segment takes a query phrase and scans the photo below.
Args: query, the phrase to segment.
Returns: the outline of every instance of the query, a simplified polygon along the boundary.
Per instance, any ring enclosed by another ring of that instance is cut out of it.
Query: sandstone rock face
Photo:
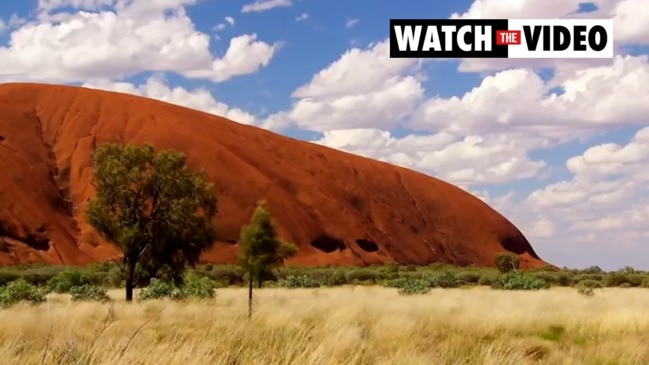
[[[281,236],[298,244],[299,254],[288,264],[305,265],[362,265],[386,263],[423,264],[439,261],[452,264],[492,266],[496,254],[506,250],[519,254],[524,267],[544,265],[521,232],[505,218],[477,198],[450,184],[413,171],[301,141],[197,111],[131,95],[67,86],[16,83],[0,85],[0,264],[48,263],[78,265],[118,257],[115,247],[101,239],[86,222],[84,212],[88,199],[93,197],[91,155],[97,146],[104,142],[152,143],[156,149],[171,148],[185,152],[191,169],[205,168],[210,179],[216,184],[220,211],[216,219],[220,240],[203,258],[204,262],[221,263],[234,262],[238,248],[237,242],[241,227],[249,221],[257,199],[267,198],[272,216]]]

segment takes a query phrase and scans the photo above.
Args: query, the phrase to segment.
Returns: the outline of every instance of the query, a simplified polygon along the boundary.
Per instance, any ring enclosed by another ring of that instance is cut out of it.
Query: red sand
[[[406,264],[424,264],[437,261],[462,265],[492,266],[496,254],[505,250],[520,254],[523,267],[544,265],[525,238],[511,223],[480,200],[460,189],[442,181],[402,168],[290,138],[197,111],[131,95],[75,87],[32,84],[1,84],[0,89],[0,232],[0,265],[43,262],[79,265],[115,257],[119,252],[111,245],[101,240],[86,222],[83,214],[86,202],[92,196],[90,156],[97,145],[105,142],[152,143],[156,149],[173,148],[187,153],[190,169],[205,168],[210,179],[216,183],[219,202],[217,225],[221,240],[203,258],[204,262],[234,263],[240,229],[249,220],[257,200],[266,197],[280,235],[298,244],[300,254],[288,263],[300,265],[322,265],[329,264],[362,265],[395,262]]]

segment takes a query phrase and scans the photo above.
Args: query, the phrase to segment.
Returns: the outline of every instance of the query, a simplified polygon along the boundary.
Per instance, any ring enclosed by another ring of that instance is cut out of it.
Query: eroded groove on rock
[[[317,237],[310,242],[311,246],[323,252],[328,253],[332,253],[332,252],[345,250],[347,248],[344,242],[340,239],[327,234],[322,234]]]
[[[374,242],[370,240],[364,239],[356,239],[356,242],[359,247],[363,250],[367,252],[374,252],[379,251],[379,245]]]

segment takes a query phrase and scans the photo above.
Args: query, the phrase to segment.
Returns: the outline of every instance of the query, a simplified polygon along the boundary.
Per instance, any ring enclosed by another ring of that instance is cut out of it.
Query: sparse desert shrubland
[[[649,364],[649,311],[649,290],[645,289],[647,274],[628,268],[615,272],[604,272],[596,267],[583,270],[562,270],[544,269],[503,273],[495,269],[440,266],[387,266],[362,268],[328,267],[318,268],[280,267],[275,270],[275,277],[254,291],[253,316],[248,320],[248,293],[245,274],[236,266],[204,265],[188,271],[184,285],[179,287],[154,281],[149,288],[137,288],[134,302],[129,304],[124,301],[123,282],[115,265],[107,263],[80,269],[44,266],[0,268],[0,299],[19,296],[24,302],[8,302],[0,311],[0,359],[9,364],[374,364]],[[47,296],[45,303],[39,294]]]
[[[247,293],[245,288],[220,288],[214,298],[194,301],[148,300],[126,304],[122,290],[109,290],[113,302],[72,302],[67,294],[51,294],[45,304],[20,304],[0,311],[0,356],[5,364],[292,364],[517,364],[649,364],[649,312],[645,309],[649,299],[649,290],[638,288],[615,288],[595,289],[597,293],[591,297],[581,295],[571,287],[534,291],[511,291],[493,290],[485,287],[444,289],[436,288],[424,295],[400,295],[396,289],[373,286],[349,286],[307,289],[267,288],[255,292],[253,319],[247,320]]]

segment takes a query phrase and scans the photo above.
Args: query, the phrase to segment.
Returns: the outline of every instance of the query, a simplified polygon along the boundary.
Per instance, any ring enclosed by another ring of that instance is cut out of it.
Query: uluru
[[[112,245],[102,240],[86,221],[84,213],[87,202],[93,195],[91,156],[96,147],[105,142],[136,144],[152,143],[156,150],[171,148],[186,153],[189,169],[205,169],[209,180],[215,183],[219,212],[216,218],[219,240],[202,258],[202,262],[231,263],[235,261],[241,227],[248,222],[257,201],[265,198],[280,236],[295,243],[300,251],[286,263],[305,266],[382,264],[392,262],[403,264],[426,264],[437,262],[458,265],[493,266],[495,256],[504,250],[519,254],[523,268],[545,265],[523,235],[512,223],[481,200],[461,189],[443,181],[411,170],[283,136],[263,129],[238,123],[221,117],[143,97],[79,87],[21,83],[0,84],[0,265],[39,263],[81,265],[115,258],[119,253]]]

